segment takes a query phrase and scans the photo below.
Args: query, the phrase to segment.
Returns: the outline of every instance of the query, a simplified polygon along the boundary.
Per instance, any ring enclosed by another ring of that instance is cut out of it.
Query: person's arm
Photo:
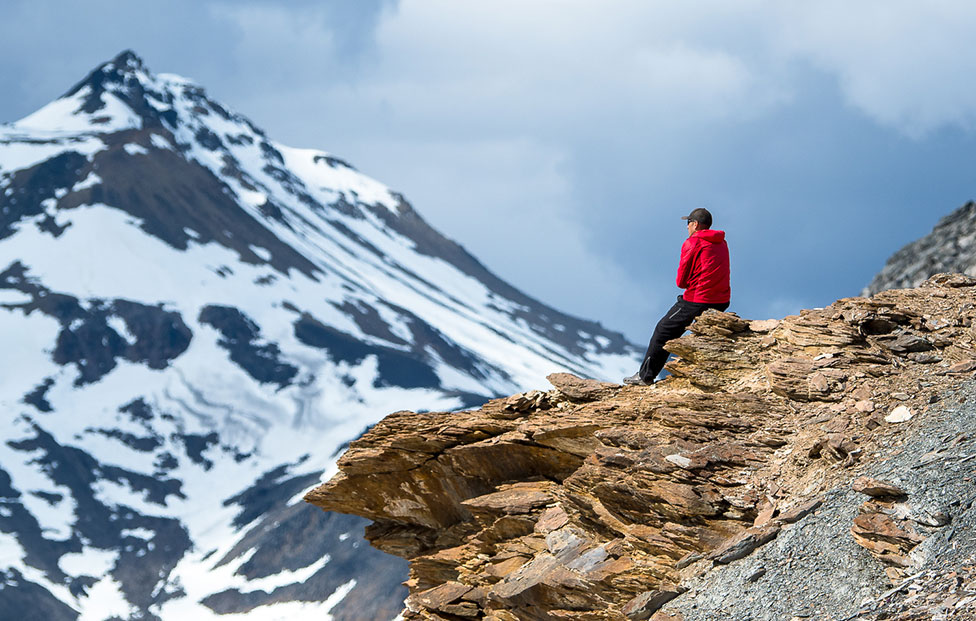
[[[691,275],[698,244],[696,238],[688,238],[682,245],[681,252],[676,281],[677,286],[682,289],[687,289]]]

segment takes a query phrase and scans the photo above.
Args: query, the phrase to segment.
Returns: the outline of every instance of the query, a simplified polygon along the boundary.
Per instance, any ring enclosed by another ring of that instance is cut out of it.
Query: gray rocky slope
[[[941,219],[929,234],[905,246],[890,257],[883,268],[863,291],[861,295],[870,295],[886,289],[915,287],[934,274],[948,272],[976,275],[976,203],[971,201]]]

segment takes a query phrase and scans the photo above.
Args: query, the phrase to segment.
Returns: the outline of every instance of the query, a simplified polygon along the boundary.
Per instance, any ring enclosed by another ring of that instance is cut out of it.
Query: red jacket
[[[730,280],[729,253],[724,231],[707,229],[697,231],[683,243],[676,281],[678,287],[686,290],[682,296],[685,301],[698,303],[719,304],[730,302]]]

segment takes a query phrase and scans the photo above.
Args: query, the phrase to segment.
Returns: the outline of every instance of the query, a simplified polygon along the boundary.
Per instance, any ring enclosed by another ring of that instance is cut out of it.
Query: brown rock
[[[908,357],[911,361],[921,364],[931,364],[943,361],[941,357],[932,353],[924,352],[922,353],[910,353]]]
[[[777,511],[776,507],[770,503],[764,503],[753,523],[753,527],[760,527],[771,521]]]
[[[781,513],[777,520],[782,523],[787,524],[791,524],[797,522],[808,515],[813,512],[822,505],[822,500],[818,498],[803,502]]]
[[[472,602],[459,602],[461,603],[442,606],[444,607],[439,609],[446,614],[460,617],[473,618],[480,616],[480,609],[478,605]]]
[[[507,610],[496,610],[498,609],[490,611],[492,612],[485,617],[485,621],[521,621],[518,616]]]
[[[569,373],[554,373],[546,376],[550,383],[561,393],[573,400],[582,401],[594,401],[609,396],[619,389],[619,385],[607,382],[603,382],[591,379],[583,379]]]
[[[584,588],[586,584],[581,576],[563,566],[554,556],[547,554],[542,554],[524,565],[493,587],[489,595],[489,600],[502,601],[507,601],[538,585],[543,584],[558,588],[562,587],[571,589]]]
[[[907,495],[905,491],[896,485],[865,476],[861,476],[854,480],[852,484],[852,489],[856,492],[864,494],[873,497],[901,497]]]
[[[933,343],[922,337],[908,333],[903,333],[891,341],[885,343],[886,347],[892,351],[898,353],[925,352],[934,349]]]
[[[920,285],[920,287],[941,287],[950,288],[971,287],[976,285],[976,278],[971,277],[960,273],[941,273],[932,276]]]
[[[779,325],[781,321],[774,319],[768,319],[766,320],[754,320],[749,322],[749,328],[752,332],[761,333],[767,333],[776,329]]]
[[[646,591],[633,598],[624,605],[621,611],[629,620],[638,621],[647,621],[662,606],[687,590],[677,586],[672,586],[671,588],[660,590],[650,591]]]
[[[727,564],[745,557],[752,553],[757,548],[772,540],[778,535],[781,527],[777,524],[769,524],[763,527],[748,529],[711,554],[709,558],[716,564]]]
[[[857,516],[851,528],[851,532],[856,542],[870,552],[877,558],[886,564],[907,567],[909,563],[907,553],[924,539],[916,533],[901,527],[888,515],[881,513],[871,513]]]
[[[425,607],[437,610],[441,610],[445,606],[458,601],[473,588],[471,586],[465,585],[455,582],[448,582],[410,597],[414,605],[408,604],[408,608],[415,609],[413,606],[418,603]]]
[[[825,393],[829,391],[829,385],[826,376],[821,372],[817,372],[812,375],[809,380],[810,386],[815,390],[822,393]]]
[[[860,412],[865,413],[870,413],[874,411],[875,405],[873,401],[867,400],[860,400],[855,405],[855,409]]]
[[[659,611],[650,617],[650,621],[684,621],[684,617],[679,613],[675,611]]]
[[[498,515],[507,514],[523,514],[547,505],[553,501],[552,491],[553,485],[543,482],[538,483],[523,483],[515,484],[500,491],[462,501],[462,505],[474,511],[479,511]]]
[[[841,370],[829,368],[817,369],[813,360],[793,357],[780,359],[767,365],[767,377],[773,392],[798,401],[839,401],[842,397],[842,390],[848,375]]]
[[[710,309],[698,317],[689,328],[695,334],[705,336],[720,336],[727,337],[737,333],[749,331],[751,322],[740,318],[734,312],[722,312]]]
[[[535,526],[535,531],[541,534],[545,535],[566,525],[571,520],[566,512],[559,506],[554,506],[546,510],[540,517]]]
[[[959,374],[966,373],[976,370],[976,360],[972,359],[968,359],[954,364],[947,369],[947,373]]]

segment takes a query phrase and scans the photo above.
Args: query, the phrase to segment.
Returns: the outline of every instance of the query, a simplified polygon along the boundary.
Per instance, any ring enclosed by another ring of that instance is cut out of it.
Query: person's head
[[[712,222],[712,217],[709,211],[703,208],[696,208],[687,216],[682,217],[687,223],[689,236],[700,230],[705,230],[710,229]]]

